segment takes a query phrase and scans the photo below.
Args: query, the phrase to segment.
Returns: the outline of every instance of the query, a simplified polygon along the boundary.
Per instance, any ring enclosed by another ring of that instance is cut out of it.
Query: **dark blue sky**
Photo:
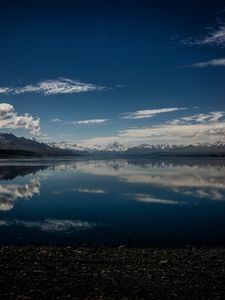
[[[108,143],[115,139],[128,144],[168,142],[175,143],[190,141],[224,140],[225,129],[224,125],[225,97],[225,1],[65,1],[5,1],[1,3],[0,24],[1,45],[0,50],[0,102],[12,105],[2,116],[0,122],[3,131],[13,130],[15,134],[28,136],[39,131],[39,139],[46,141],[54,140],[59,141],[64,140],[81,143]],[[34,118],[40,118],[38,125]]]

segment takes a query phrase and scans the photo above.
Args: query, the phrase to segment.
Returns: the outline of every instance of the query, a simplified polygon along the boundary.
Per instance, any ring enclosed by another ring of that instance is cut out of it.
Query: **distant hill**
[[[56,147],[52,147],[44,143],[37,142],[37,141],[33,139],[29,139],[22,137],[16,137],[15,135],[6,133],[1,133],[0,136],[0,157],[3,158],[9,157],[26,156],[71,156],[80,155],[75,152],[70,150],[57,148]]]

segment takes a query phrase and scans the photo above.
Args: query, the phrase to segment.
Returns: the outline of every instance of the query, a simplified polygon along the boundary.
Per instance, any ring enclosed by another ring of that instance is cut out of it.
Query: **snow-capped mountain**
[[[0,157],[17,156],[68,156],[77,156],[116,157],[121,157],[140,156],[151,157],[168,156],[172,157],[178,156],[182,157],[189,156],[221,156],[225,157],[225,142],[220,141],[209,143],[199,143],[183,145],[157,144],[159,145],[143,144],[132,147],[127,147],[117,142],[116,141],[106,146],[101,146],[95,145],[91,147],[86,147],[81,145],[65,142],[48,144],[39,142],[33,139],[27,139],[23,137],[19,138],[11,134],[0,133]]]
[[[81,146],[81,145],[69,143],[64,141],[63,142],[59,142],[59,143],[54,142],[49,144],[51,147],[67,150],[80,151],[89,151],[89,148]]]
[[[76,151],[86,151],[90,153],[107,152],[123,152],[129,149],[116,141],[114,142],[109,144],[105,146],[95,145],[89,147],[85,147],[81,145],[68,143],[66,142],[54,143],[50,143],[49,145],[56,148],[71,150]]]
[[[116,141],[112,143],[111,143],[104,148],[103,147],[103,151],[118,152],[122,152],[127,150],[127,147],[124,146]]]
[[[148,156],[225,156],[225,142],[220,141],[211,143],[201,143],[181,145],[163,144],[154,145],[150,144],[142,144],[132,147],[127,147],[116,141],[105,146],[94,145],[90,147],[86,147],[76,144],[72,144],[64,142],[51,144],[51,146],[62,149],[70,150],[74,151],[79,152],[84,155],[109,156],[143,156],[141,155]]]
[[[144,144],[138,146],[132,147],[129,148],[126,152],[127,154],[132,155],[144,155],[167,156],[225,156],[225,142],[222,142],[218,141],[220,142],[206,143],[202,143],[182,145],[178,145],[160,144],[156,145]]]
[[[10,133],[0,133],[0,157],[4,157],[23,156],[59,156],[76,155],[70,151],[71,150],[57,148],[41,142],[39,142],[34,139],[29,139],[22,137],[17,137],[14,135]]]

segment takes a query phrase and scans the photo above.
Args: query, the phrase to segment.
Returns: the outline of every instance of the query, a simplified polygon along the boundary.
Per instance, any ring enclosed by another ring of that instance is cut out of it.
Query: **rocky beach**
[[[0,299],[110,299],[217,299],[225,299],[225,248],[179,248],[175,249],[169,248],[128,248],[124,246],[116,247],[68,247],[38,246],[0,246]]]

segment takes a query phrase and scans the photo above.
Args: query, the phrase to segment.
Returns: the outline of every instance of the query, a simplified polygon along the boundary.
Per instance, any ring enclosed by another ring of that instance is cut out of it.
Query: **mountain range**
[[[170,156],[225,156],[225,142],[200,143],[194,144],[180,145],[160,144],[156,145],[148,144],[143,144],[132,147],[127,147],[121,144],[116,141],[106,146],[95,145],[91,147],[85,147],[77,144],[73,144],[65,142],[55,143],[45,143],[39,142],[34,139],[29,139],[22,137],[16,137],[14,134],[2,133],[0,136],[0,157],[30,156],[86,156],[109,157],[127,157],[142,156],[147,157]]]
[[[85,147],[75,144],[69,144],[65,142],[56,144],[55,142],[54,146],[56,147],[69,150],[83,152],[98,156],[225,156],[225,142],[218,141],[210,143],[200,143],[180,145],[162,144],[155,145],[149,144],[141,144],[137,146],[131,147],[127,147],[115,141],[116,142],[111,143],[106,146],[101,146],[95,145],[89,148]]]
[[[34,139],[29,139],[22,137],[16,137],[15,135],[6,133],[1,133],[0,136],[0,157],[4,157],[27,156],[61,156],[76,155],[70,150],[63,150],[59,148],[54,148],[45,143],[41,143],[37,141]]]

